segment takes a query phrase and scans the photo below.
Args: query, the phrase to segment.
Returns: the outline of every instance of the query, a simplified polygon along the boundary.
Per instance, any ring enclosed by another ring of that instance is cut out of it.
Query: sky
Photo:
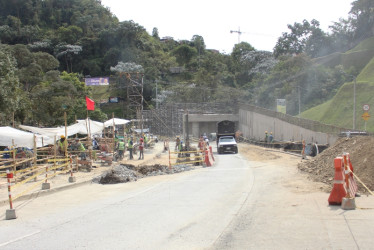
[[[285,32],[289,33],[288,24],[301,23],[305,19],[310,22],[313,18],[320,22],[320,28],[329,33],[328,27],[341,18],[347,19],[353,0],[266,0],[232,0],[228,1],[218,0],[213,1],[201,0],[178,1],[172,0],[101,0],[102,5],[109,8],[112,13],[121,21],[132,20],[145,28],[151,35],[153,28],[157,27],[160,37],[170,36],[177,40],[191,40],[195,34],[203,37],[207,49],[215,49],[227,54],[231,53],[234,46],[238,41],[250,43],[256,50],[263,50],[272,51],[276,44],[278,38]],[[239,29],[242,33],[239,37],[238,33]]]

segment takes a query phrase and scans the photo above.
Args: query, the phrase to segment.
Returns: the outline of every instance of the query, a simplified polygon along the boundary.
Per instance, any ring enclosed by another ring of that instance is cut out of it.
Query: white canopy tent
[[[15,147],[22,147],[33,148],[34,146],[34,134],[13,128],[9,127],[0,127],[0,146],[5,146],[9,147],[13,146],[13,142]],[[53,144],[53,138],[51,138],[47,136],[36,135],[36,145],[37,147],[41,147],[49,144]]]
[[[100,122],[89,120],[89,122],[87,122],[87,118],[86,120],[77,120],[77,123],[74,124],[67,127],[67,136],[71,136],[77,134],[88,134],[88,130],[89,131],[93,134],[101,133],[103,129],[104,124]],[[54,136],[58,137],[62,135],[65,135],[65,127],[45,128],[41,128],[29,126],[21,125],[19,127],[25,130],[35,133],[47,136],[54,138]]]
[[[113,118],[104,122],[105,127],[113,126],[113,122],[114,120],[114,125],[124,125],[130,122],[130,120],[123,119],[117,118]]]
[[[95,121],[89,119],[81,120],[77,120],[77,123],[73,124],[74,125],[67,126],[67,136],[72,136],[76,134],[81,134],[86,135],[90,133],[92,135],[96,134],[100,134],[104,130],[104,126],[106,127],[113,126],[113,120],[115,125],[121,125],[126,124],[130,122],[129,120],[116,118],[113,118],[103,123]],[[49,137],[53,139],[55,135],[58,139],[61,135],[65,135],[65,127],[45,128],[41,128],[23,125],[18,126],[22,129],[38,134]]]

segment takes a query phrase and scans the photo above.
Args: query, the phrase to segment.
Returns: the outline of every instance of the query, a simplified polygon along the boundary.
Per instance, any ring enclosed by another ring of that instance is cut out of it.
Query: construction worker
[[[148,148],[148,140],[149,142],[148,137],[146,133],[144,136],[144,147],[147,148]]]
[[[125,143],[123,139],[120,139],[120,140],[117,145],[117,148],[120,161],[121,160],[123,159],[125,148]]]
[[[129,158],[131,161],[133,158],[133,137],[131,136],[128,141]]]
[[[269,143],[273,143],[273,135],[271,131],[268,139]]]
[[[67,143],[68,143],[64,135],[62,135],[61,134],[60,139],[58,142],[58,151],[60,155],[67,155],[66,153],[67,147]]]
[[[144,143],[143,138],[140,138],[139,149],[139,156],[138,160],[144,159]]]
[[[176,137],[176,141],[175,150],[177,151],[179,148],[180,140],[179,136]]]
[[[169,139],[166,139],[164,142],[164,151],[168,151],[169,149]]]
[[[266,144],[268,141],[268,133],[269,132],[265,131],[265,139],[264,140]]]
[[[75,151],[79,151],[79,154],[81,158],[81,160],[86,160],[86,154],[85,152],[86,150],[83,144],[83,143],[80,142],[79,138],[75,138],[75,143],[71,146],[73,146],[73,150]]]

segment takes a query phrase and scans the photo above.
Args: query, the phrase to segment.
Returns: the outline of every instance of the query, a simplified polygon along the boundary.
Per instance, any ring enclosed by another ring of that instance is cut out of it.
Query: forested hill
[[[62,124],[63,114],[66,110],[70,123],[86,116],[84,95],[92,96],[99,103],[103,97],[115,96],[126,102],[125,89],[121,80],[123,72],[140,71],[144,77],[145,110],[156,106],[155,89],[157,82],[159,95],[157,101],[160,105],[167,102],[210,102],[234,99],[247,102],[271,109],[275,109],[276,99],[287,99],[287,113],[295,115],[302,111],[331,99],[337,91],[347,79],[347,75],[358,75],[358,71],[353,65],[348,68],[341,65],[326,67],[315,63],[316,58],[348,51],[367,38],[373,36],[373,2],[366,0],[359,0],[352,3],[351,16],[346,20],[339,20],[332,27],[329,33],[322,31],[317,20],[297,22],[288,26],[289,32],[285,32],[279,39],[272,52],[260,51],[245,42],[235,45],[231,54],[221,54],[217,51],[206,49],[203,37],[197,34],[189,40],[177,41],[170,37],[166,38],[159,37],[157,27],[149,35],[141,25],[129,20],[121,22],[97,0],[0,0],[0,114],[0,125],[9,125],[13,115],[17,123],[49,126]],[[110,88],[102,90],[101,95],[93,95],[99,91],[84,86],[83,77],[111,76]],[[91,115],[92,119],[102,120],[114,110],[119,117],[133,118],[134,114],[121,112],[121,104],[96,109]],[[303,104],[298,106],[300,96]]]

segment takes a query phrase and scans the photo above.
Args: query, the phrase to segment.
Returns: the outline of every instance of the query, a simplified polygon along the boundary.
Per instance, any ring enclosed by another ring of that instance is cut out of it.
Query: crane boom
[[[230,30],[230,33],[238,33],[238,45],[240,42],[240,35],[243,33],[240,31],[240,27],[239,26],[238,30]]]

